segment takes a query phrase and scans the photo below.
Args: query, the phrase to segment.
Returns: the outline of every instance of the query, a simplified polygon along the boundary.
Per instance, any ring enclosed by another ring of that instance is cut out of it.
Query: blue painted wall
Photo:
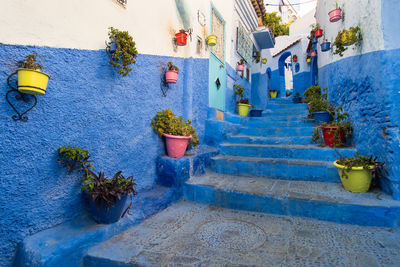
[[[297,74],[295,72],[293,76],[293,80],[294,94],[297,92],[298,92],[302,95],[303,95],[305,90],[309,87],[311,86],[311,73],[309,72],[301,72]]]
[[[250,103],[252,103],[251,95],[251,86],[252,86],[248,80],[244,77],[242,79],[241,74],[241,72],[237,72],[232,66],[227,63],[225,64],[226,68],[226,81],[227,85],[226,87],[225,108],[225,112],[235,113],[236,111],[236,97],[234,94],[234,90],[233,85],[235,82],[235,79],[238,79],[235,84],[243,85],[243,86],[245,90],[245,98],[249,98]]]
[[[400,49],[371,52],[357,56],[345,58],[325,66],[319,69],[319,83],[322,88],[329,87],[328,97],[331,102],[342,107],[350,114],[350,118],[354,126],[354,140],[357,150],[362,154],[378,156],[379,160],[386,162],[388,176],[381,181],[385,191],[393,194],[396,199],[400,199],[400,146],[399,142],[400,138],[399,128],[400,120],[400,97],[399,93],[400,83],[400,77],[396,72],[400,67],[398,59],[400,55]]]
[[[262,74],[260,73],[259,73],[252,74],[251,94],[251,98],[252,102],[251,102],[255,109],[259,109],[263,110],[265,109],[269,99],[268,92],[267,84],[268,82],[268,77],[267,73]]]
[[[86,50],[0,45],[0,82],[3,100],[0,104],[0,122],[1,126],[0,151],[0,242],[0,266],[8,266],[11,262],[17,244],[26,236],[58,224],[85,213],[80,191],[80,177],[76,174],[69,174],[57,164],[57,148],[61,145],[81,146],[91,152],[97,171],[105,171],[108,176],[119,170],[136,178],[139,191],[151,188],[154,184],[156,177],[156,158],[164,152],[164,144],[152,131],[150,123],[156,112],[169,107],[178,115],[184,115],[192,119],[199,135],[203,138],[208,105],[208,59],[194,59],[172,58],[174,62],[180,69],[177,84],[171,86],[165,98],[160,91],[160,65],[165,65],[171,58],[149,55],[139,55],[131,73],[126,77],[121,77],[108,62],[108,58],[104,50]],[[28,113],[29,121],[25,123],[12,121],[13,111],[4,100],[7,88],[6,79],[16,68],[16,62],[32,52],[38,52],[44,59],[44,71],[51,76],[46,95],[38,97],[38,106]]]

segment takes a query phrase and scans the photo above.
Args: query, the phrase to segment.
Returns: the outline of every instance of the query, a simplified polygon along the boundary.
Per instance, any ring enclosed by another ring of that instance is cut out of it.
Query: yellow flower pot
[[[20,68],[22,69],[17,69],[18,74],[18,90],[22,93],[34,95],[44,95],[46,91],[48,81],[50,77],[46,74],[42,72],[37,70],[28,69]]]
[[[211,36],[208,36],[208,45],[211,46],[215,46],[217,42],[217,36],[213,35],[209,35]]]
[[[267,59],[265,58],[262,59],[262,64],[266,64],[267,63]]]
[[[351,192],[360,193],[366,192],[369,190],[372,178],[372,171],[371,171],[374,166],[370,166],[370,170],[367,170],[362,167],[354,167],[350,170],[346,170],[344,166],[339,164],[335,160],[334,165],[338,168],[338,172],[343,185],[346,190]]]
[[[311,63],[311,59],[309,58],[306,59],[307,63]]]
[[[272,98],[276,98],[278,93],[277,91],[270,91],[270,97]]]
[[[240,116],[245,116],[245,118],[248,114],[249,110],[251,106],[251,105],[240,103],[238,103],[238,112]]]

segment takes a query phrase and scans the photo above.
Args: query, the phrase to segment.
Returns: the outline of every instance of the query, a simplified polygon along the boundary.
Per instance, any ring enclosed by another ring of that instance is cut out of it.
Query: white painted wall
[[[318,65],[321,67],[332,62],[348,57],[378,50],[384,49],[384,44],[381,23],[381,0],[337,0],[338,3],[345,15],[344,20],[333,23],[329,22],[328,12],[335,9],[335,1],[331,0],[319,0],[317,5],[316,18],[322,29],[324,30],[325,36],[328,40],[333,43],[336,37],[338,32],[344,29],[348,29],[353,26],[360,26],[363,37],[362,43],[360,47],[354,45],[349,47],[344,53],[344,56],[335,55],[331,52],[326,52],[324,53],[320,51],[320,47],[318,44]],[[322,39],[318,41],[321,43]]]
[[[292,36],[308,36],[310,33],[311,29],[311,25],[315,23],[316,22],[315,15],[315,8],[308,12],[308,13],[301,17],[300,17],[289,26],[289,35]]]
[[[1,0],[0,17],[0,43],[9,44],[45,46],[63,48],[71,48],[95,50],[105,48],[105,43],[107,39],[108,27],[112,26],[122,30],[128,30],[133,37],[139,53],[183,57],[199,57],[208,58],[209,52],[205,44],[200,54],[196,54],[196,36],[201,37],[203,42],[210,33],[210,9],[212,3],[226,22],[226,61],[234,65],[231,61],[233,46],[235,38],[235,26],[240,18],[234,17],[234,0],[182,0],[190,17],[190,25],[193,29],[192,42],[188,41],[188,45],[175,49],[172,40],[176,32],[183,27],[176,5],[175,0],[139,1],[129,0],[126,8],[122,7],[114,0],[15,0],[9,1]],[[198,20],[198,11],[205,15],[206,26],[201,26]],[[250,0],[240,0],[246,8],[252,7]],[[236,63],[237,57],[232,61]]]

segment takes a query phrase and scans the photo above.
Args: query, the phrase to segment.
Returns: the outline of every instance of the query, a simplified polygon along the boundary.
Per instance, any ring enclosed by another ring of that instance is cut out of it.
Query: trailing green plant
[[[306,91],[304,93],[305,97],[306,95],[307,102],[309,102],[314,98],[320,98],[321,96],[321,89],[319,85],[313,85],[306,89]]]
[[[340,146],[344,145],[340,137],[340,133],[342,130],[345,134],[346,138],[350,137],[353,133],[353,126],[349,120],[349,115],[347,112],[343,112],[343,108],[339,106],[335,110],[334,114],[335,114],[334,120],[328,123],[324,123],[319,126],[316,127],[313,132],[312,141],[315,143],[319,143],[322,139],[321,129],[324,127],[339,127],[335,131],[333,138],[335,146]]]
[[[241,58],[237,63],[238,65],[242,65],[246,63],[244,62],[246,62],[244,58]]]
[[[383,162],[378,161],[377,157],[371,157],[373,156],[367,157],[369,156],[360,155],[359,152],[355,153],[353,157],[348,157],[342,156],[337,150],[336,152],[339,156],[338,160],[337,158],[337,163],[345,167],[345,168],[341,169],[341,171],[342,177],[348,179],[348,177],[345,171],[344,170],[350,171],[354,167],[361,167],[365,170],[370,170],[372,173],[373,178],[378,178],[382,177],[385,172],[384,167],[385,163]]]
[[[312,24],[311,27],[312,29],[311,30],[312,32],[316,32],[317,30],[321,29],[321,27],[319,23],[314,23],[316,24]]]
[[[234,95],[240,98],[239,99],[239,100],[235,102],[238,103],[245,104],[249,104],[249,102],[248,98],[244,98],[244,89],[243,85],[237,84],[236,85],[236,81],[239,79],[235,79],[235,82],[233,86],[234,88]]]
[[[180,136],[191,136],[193,137],[189,140],[188,147],[189,148],[197,149],[198,145],[200,144],[199,137],[196,132],[195,128],[191,125],[193,121],[189,120],[185,120],[182,116],[177,117],[170,108],[158,112],[154,118],[151,122],[151,126],[154,132],[158,134],[160,138],[164,133],[166,134]]]
[[[263,19],[263,25],[269,27],[269,28],[273,34],[274,38],[282,35],[289,35],[289,27],[290,23],[286,24],[282,22],[281,16],[277,15],[277,12],[274,12],[270,13],[266,13]]]
[[[80,172],[83,171],[84,173],[82,176],[84,180],[88,176],[89,170],[94,170],[94,166],[92,164],[94,160],[89,160],[90,156],[88,150],[85,150],[79,147],[64,146],[60,146],[58,150],[59,160],[58,158],[58,163],[62,164],[68,169],[68,173],[71,173],[74,169]]]
[[[257,63],[259,63],[261,59],[261,55],[260,51],[255,51],[256,55],[254,58],[254,61]]]
[[[106,44],[109,49],[112,42],[116,42],[117,48],[115,52],[111,56],[112,60],[110,62],[114,67],[119,68],[118,73],[122,75],[123,77],[127,76],[132,69],[129,65],[135,64],[138,53],[135,46],[135,42],[133,40],[132,36],[129,35],[128,31],[121,31],[110,26],[108,34],[110,41]]]
[[[172,61],[169,61],[167,65],[169,71],[174,71],[178,73],[179,73],[179,68],[177,66],[173,65]]]
[[[102,202],[108,210],[111,207],[116,203],[117,199],[120,200],[122,196],[127,195],[131,195],[131,203],[122,215],[123,216],[128,211],[132,204],[132,196],[137,194],[135,187],[136,186],[135,179],[131,176],[125,178],[122,174],[122,170],[115,173],[112,179],[108,179],[102,171],[97,174],[90,170],[88,172],[89,174],[83,182],[81,190],[84,191],[86,190],[93,202],[95,202],[98,208],[99,208]]]
[[[298,98],[301,97],[300,93],[298,92],[296,92],[294,96],[294,97]]]
[[[351,27],[347,30],[345,29],[339,32],[337,35],[333,44],[335,47],[333,54],[337,54],[342,57],[344,52],[348,49],[347,46],[349,46],[353,44],[360,44],[363,39],[361,32],[361,28],[359,26],[355,27]]]
[[[43,66],[39,63],[37,61],[38,56],[40,59],[41,57],[40,55],[36,53],[32,53],[32,54],[25,56],[25,60],[21,62],[21,64],[22,68],[36,70],[42,70],[43,68]]]

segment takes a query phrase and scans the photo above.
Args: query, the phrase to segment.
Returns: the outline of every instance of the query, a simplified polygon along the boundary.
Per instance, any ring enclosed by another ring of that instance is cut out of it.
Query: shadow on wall
[[[186,7],[185,0],[175,0],[176,7],[182,24],[184,29],[186,30],[190,28],[190,14],[187,8]]]

